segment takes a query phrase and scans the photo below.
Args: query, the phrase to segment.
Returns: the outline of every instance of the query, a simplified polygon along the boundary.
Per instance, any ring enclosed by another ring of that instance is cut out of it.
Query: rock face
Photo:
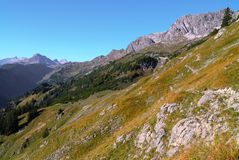
[[[127,53],[136,52],[144,48],[152,45],[155,44],[155,41],[152,39],[146,36],[142,37],[141,37],[130,44],[129,45],[127,48]]]
[[[164,127],[165,129],[165,122],[164,122],[168,115],[172,113],[177,110],[178,106],[178,105],[174,103],[172,104],[166,104],[161,107],[161,111],[157,114],[157,119],[156,123],[152,128],[149,124],[145,124],[138,135],[135,142],[135,146],[141,150],[141,154],[145,153],[144,152],[148,153],[153,149],[155,149],[158,154],[161,155],[165,153],[165,145],[163,141],[163,138],[166,134]]]
[[[184,41],[196,40],[202,38],[206,36],[210,33],[216,28],[220,28],[224,14],[224,10],[221,10],[221,11],[213,13],[202,14],[196,15],[187,15],[182,17],[175,22],[166,32],[160,33],[153,33],[139,38],[128,45],[127,50],[126,48],[127,53],[136,52],[146,47],[159,43],[176,43]],[[237,14],[238,13],[233,13],[233,17],[235,18]]]
[[[233,122],[231,118],[239,114],[239,92],[236,91],[230,88],[223,88],[225,89],[211,90],[204,91],[199,99],[194,101],[187,105],[183,104],[178,104],[174,103],[170,104],[166,104],[160,107],[160,111],[157,115],[155,124],[150,124],[148,123],[144,124],[136,137],[135,142],[135,147],[138,149],[137,154],[138,158],[143,155],[149,155],[152,151],[156,151],[156,159],[160,159],[161,157],[166,156],[170,157],[174,155],[178,152],[180,148],[186,148],[198,140],[202,140],[207,143],[212,143],[216,135],[219,135],[225,133],[230,133],[234,139],[238,139],[238,128],[232,127],[238,123],[238,116]],[[169,117],[174,117],[173,119]]]

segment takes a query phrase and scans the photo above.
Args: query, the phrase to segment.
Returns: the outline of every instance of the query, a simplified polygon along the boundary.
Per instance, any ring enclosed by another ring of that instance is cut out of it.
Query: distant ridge
[[[0,60],[0,66],[2,66],[8,64],[20,64],[24,65],[35,64],[42,64],[52,68],[59,66],[63,64],[70,63],[66,60],[62,60],[58,61],[59,60],[54,60],[54,61],[45,56],[42,55],[38,53],[34,55],[30,58],[17,58],[19,57],[8,58]]]

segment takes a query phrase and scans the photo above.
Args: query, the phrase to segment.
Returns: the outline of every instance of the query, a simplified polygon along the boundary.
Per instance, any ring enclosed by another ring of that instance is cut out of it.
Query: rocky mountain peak
[[[126,55],[126,51],[123,49],[118,50],[114,49],[112,51],[105,56],[103,55],[99,56],[95,58],[90,62],[92,62],[96,64],[103,65],[111,61],[117,60],[118,59]]]
[[[54,67],[68,63],[68,61],[66,60],[62,60],[60,61],[56,60],[52,60],[45,56],[40,54],[41,53],[37,53],[35,54],[30,58],[17,58],[19,57],[8,58],[0,60],[0,66],[7,64],[21,64],[25,65],[34,64],[41,64],[45,65],[49,67],[53,67],[54,69]]]
[[[126,55],[126,53],[124,49],[120,49],[120,50],[113,49],[107,56],[109,60],[112,60],[110,61],[118,59]]]
[[[37,62],[44,61],[50,61],[48,60],[52,61],[50,59],[45,56],[42,55],[38,53],[36,54],[35,54],[28,60],[31,61],[39,61]]]
[[[54,66],[59,64],[57,63],[54,61],[53,61],[45,56],[42,55],[38,53],[34,55],[32,55],[34,56],[28,59],[25,59],[27,60],[23,63],[32,64],[39,64],[37,63],[41,64],[44,64],[48,66]]]
[[[37,53],[32,56],[34,57],[46,57],[44,56],[39,53]]]
[[[66,64],[70,62],[65,59],[61,59],[63,60],[57,61],[61,64]]]
[[[157,43],[176,43],[184,41],[190,41],[199,39],[204,37],[211,33],[215,28],[220,28],[224,14],[224,10],[219,10],[221,11],[203,14],[193,15],[189,14],[180,18],[173,24],[171,26],[166,32],[158,33],[154,33],[144,36],[140,37],[136,40],[129,44],[126,50],[127,53],[136,52],[137,52],[142,49]],[[234,18],[239,14],[235,12],[232,12],[233,19]]]

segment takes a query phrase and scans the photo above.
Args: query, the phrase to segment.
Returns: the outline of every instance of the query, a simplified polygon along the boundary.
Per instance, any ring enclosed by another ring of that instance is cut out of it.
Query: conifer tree
[[[38,112],[36,107],[32,107],[34,108],[31,108],[28,114],[28,122],[31,122],[34,118],[38,116]]]
[[[6,114],[5,118],[3,122],[4,123],[3,126],[3,134],[4,134],[8,135],[17,131],[18,129],[18,117],[15,110],[10,110],[12,111],[8,111]]]
[[[221,28],[222,26],[222,28],[230,25],[232,18],[231,11],[229,7],[225,9],[224,17],[223,18]]]

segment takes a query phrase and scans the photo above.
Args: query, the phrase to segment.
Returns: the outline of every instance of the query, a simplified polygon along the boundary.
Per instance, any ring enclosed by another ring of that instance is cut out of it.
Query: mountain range
[[[8,58],[0,60],[0,66],[2,66],[6,64],[20,64],[24,65],[35,64],[42,64],[53,68],[58,66],[61,65],[68,63],[68,61],[64,60],[62,60],[58,61],[57,59],[53,61],[53,60],[50,59],[45,56],[42,55],[38,53],[34,55],[30,58],[17,58],[19,57]]]
[[[129,44],[126,49],[117,50],[113,50],[105,56],[100,56],[88,62],[76,63],[70,65],[65,68],[61,68],[57,73],[51,74],[52,78],[48,77],[51,81],[56,76],[58,80],[67,79],[78,74],[76,73],[85,74],[91,71],[96,67],[104,65],[110,62],[121,58],[128,54],[136,53],[146,48],[152,47],[156,46],[166,52],[171,49],[175,49],[182,48],[183,46],[192,44],[207,36],[214,30],[220,28],[223,18],[224,14],[224,10],[221,10],[217,12],[203,14],[193,15],[187,15],[180,18],[173,24],[171,26],[166,32],[158,33],[154,33],[147,35],[142,36],[137,39]],[[234,19],[238,16],[239,13],[231,11],[231,14]],[[66,71],[68,75],[64,76]]]
[[[23,96],[26,92],[31,90],[35,88],[45,75],[57,68],[68,63],[67,61],[50,60],[50,59],[45,56],[43,56],[39,54],[36,54],[32,56],[34,57],[28,58],[17,58],[17,57],[0,60],[0,107],[5,107],[10,100],[14,100],[16,98],[20,96]]]
[[[224,14],[224,10],[216,12],[196,15],[187,15],[180,18],[165,32],[158,33],[154,33],[147,35],[142,36],[137,39],[129,44],[126,49],[117,50],[113,50],[105,56],[99,56],[95,58],[90,61],[82,62],[69,62],[66,60],[57,61],[59,60],[52,60],[38,53],[34,55],[30,58],[17,58],[17,57],[0,60],[0,67],[9,64],[18,64],[27,66],[33,64],[41,64],[52,69],[47,72],[43,72],[46,74],[39,74],[42,76],[34,82],[36,87],[37,83],[48,82],[53,83],[65,81],[75,76],[83,76],[90,73],[97,68],[106,65],[127,55],[138,53],[139,51],[147,53],[147,52],[154,53],[154,47],[163,55],[167,52],[167,54],[175,54],[175,51],[179,51],[179,50],[198,42],[210,34],[214,30],[220,28]],[[231,11],[231,14],[234,19],[238,16],[238,12]],[[5,96],[4,100],[5,99],[9,99],[16,98],[16,96]],[[20,86],[16,83],[10,85],[12,86],[15,85]],[[18,96],[23,94],[24,92],[21,92],[22,94],[17,94]],[[31,86],[30,89],[34,89]],[[13,92],[15,90],[10,90]]]
[[[239,87],[238,83],[239,71],[239,13],[225,9],[218,12],[194,15],[187,15],[180,18],[165,32],[151,34],[142,36],[130,43],[126,49],[113,50],[107,55],[97,57],[90,61],[84,62],[71,62],[63,64],[40,55],[36,55],[32,58],[14,63],[10,62],[19,60],[12,59],[0,68],[0,74],[5,75],[5,80],[0,83],[5,90],[3,96],[10,91],[11,86],[4,86],[10,79],[16,88],[22,87],[29,91],[12,102],[6,110],[0,110],[0,133],[4,135],[0,137],[0,159],[34,159],[38,160],[79,159],[103,159],[107,160],[118,159],[148,159],[152,160],[163,159],[167,160],[214,159],[239,159]],[[229,23],[225,26],[222,25],[225,20]],[[34,84],[29,88],[23,85]],[[34,80],[24,80],[28,78],[34,78]]]
[[[82,62],[69,63],[65,60],[60,61],[56,60],[53,61],[46,57],[39,54],[35,54],[32,58],[17,58],[17,57],[0,60],[0,66],[6,64],[25,64],[23,65],[32,64],[43,64],[49,67],[57,68],[43,78],[43,81],[62,81],[77,75],[83,75],[88,73],[98,67],[109,63],[113,61],[121,58],[128,54],[136,53],[146,48],[153,46],[157,46],[161,48],[166,51],[170,50],[172,48],[177,49],[186,45],[194,43],[199,40],[207,36],[214,30],[220,28],[224,14],[224,10],[219,10],[221,11],[216,12],[194,15],[187,15],[180,18],[165,32],[154,33],[147,35],[142,36],[137,39],[129,44],[126,49],[117,50],[113,49],[110,53],[105,56],[101,56],[97,57],[90,61]],[[234,19],[239,15],[239,13],[231,11],[231,14]]]

